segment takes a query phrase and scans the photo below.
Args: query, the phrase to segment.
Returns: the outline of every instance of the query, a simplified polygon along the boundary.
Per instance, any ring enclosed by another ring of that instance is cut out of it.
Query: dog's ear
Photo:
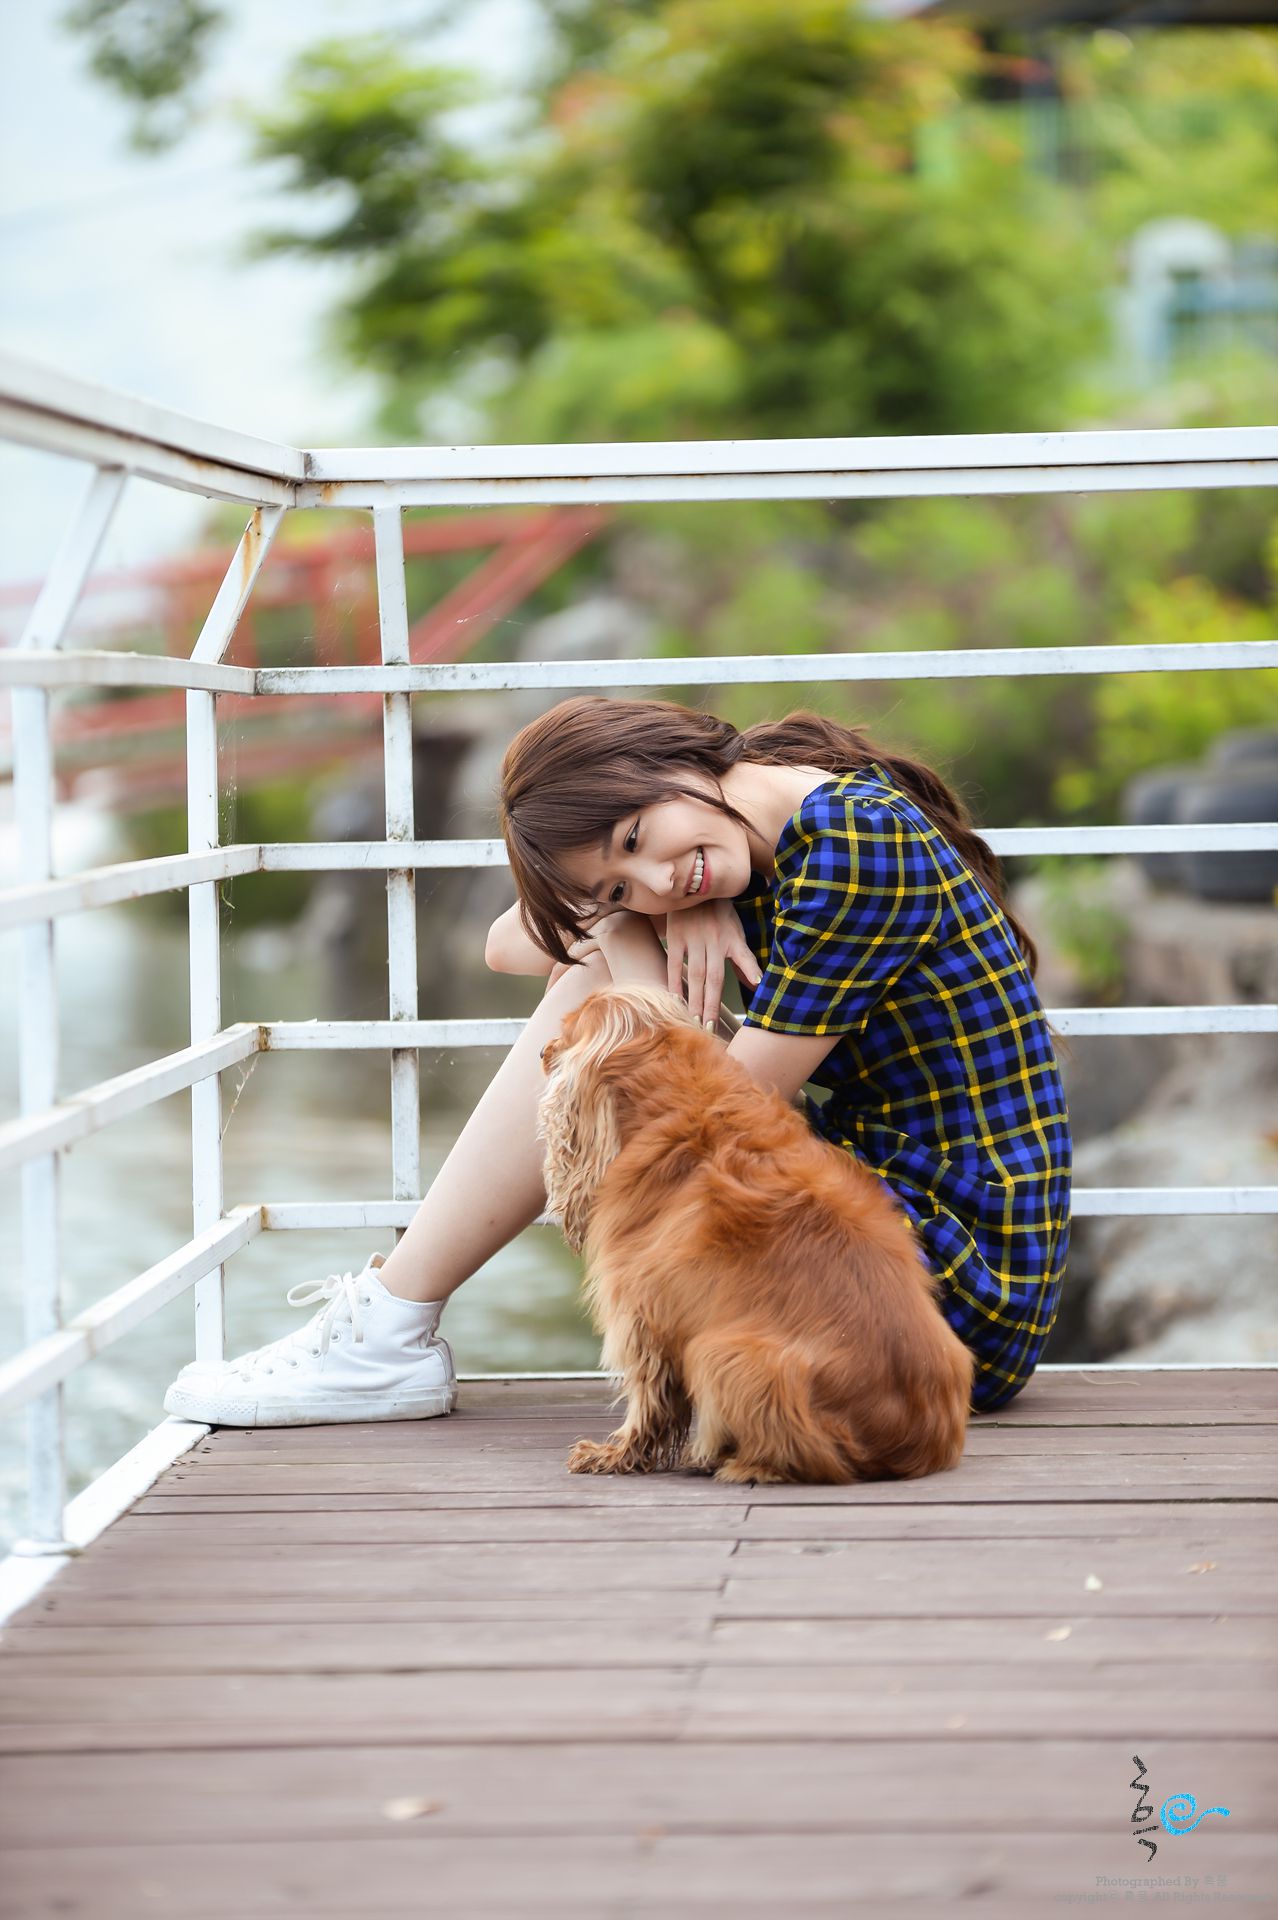
[[[547,1142],[546,1170],[548,1209],[560,1217],[566,1240],[580,1252],[597,1190],[610,1163],[620,1153],[632,1105],[650,1105],[652,1074],[664,1071],[658,1037],[681,1025],[700,1032],[680,1000],[662,988],[611,985],[594,991],[576,1008],[570,1043],[560,1042],[553,1055],[553,1072],[538,1108],[538,1132]]]
[[[556,1061],[554,1073],[538,1106],[538,1131],[547,1146],[545,1168],[548,1211],[560,1217],[565,1237],[574,1251],[581,1252],[598,1188],[609,1165],[620,1150],[616,1096],[602,1063],[592,1048],[572,1048]]]

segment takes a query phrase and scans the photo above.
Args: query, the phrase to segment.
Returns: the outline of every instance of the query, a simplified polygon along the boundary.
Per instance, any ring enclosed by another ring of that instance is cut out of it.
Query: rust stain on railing
[[[263,544],[263,510],[260,505],[253,508],[241,544],[241,593],[245,598],[250,592],[257,563],[257,557]]]

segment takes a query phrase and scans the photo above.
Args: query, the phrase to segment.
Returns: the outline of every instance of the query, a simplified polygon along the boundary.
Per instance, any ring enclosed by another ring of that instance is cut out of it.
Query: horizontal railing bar
[[[1012,857],[1054,853],[1115,854],[1269,850],[1278,846],[1278,822],[1244,822],[1240,823],[1178,823],[1171,825],[1145,826],[1129,825],[1092,827],[980,829],[981,836],[999,856]]]
[[[760,501],[1015,496],[1126,491],[1201,490],[1278,485],[1278,458],[1245,461],[1094,465],[1067,468],[1003,467],[942,468],[905,472],[884,469],[855,473],[821,469],[803,473],[634,477],[350,481],[299,485],[295,503],[299,508],[444,507],[453,510],[498,504],[600,506]]]
[[[1079,1217],[1230,1215],[1278,1213],[1278,1187],[1208,1187],[1126,1189],[1074,1188],[1072,1198],[1072,1212]]]
[[[531,662],[463,662],[389,667],[349,666],[257,669],[257,692],[267,694],[459,691],[736,684],[1098,674],[1126,672],[1236,670],[1278,667],[1278,640],[1235,642],[1030,648],[652,658]]]
[[[1147,1006],[1062,1008],[1045,1010],[1048,1020],[1059,1033],[1074,1037],[1114,1035],[1159,1036],[1182,1034],[1245,1033],[1278,1033],[1278,1006],[1266,1003],[1246,1005]]]
[[[71,1095],[44,1112],[0,1125],[0,1169],[18,1164],[38,1154],[66,1148],[116,1120],[158,1102],[212,1074],[229,1068],[261,1050],[261,1030],[256,1024],[238,1023],[204,1042],[173,1053]]]
[[[297,484],[170,449],[126,433],[21,407],[0,399],[0,438],[62,457],[122,469],[134,477],[182,491],[249,506],[291,506],[296,504]]]
[[[255,668],[192,661],[188,658],[99,649],[63,649],[55,654],[14,648],[0,650],[0,686],[45,686],[51,689],[88,686],[119,687],[147,686],[252,696],[257,690]]]
[[[504,842],[493,839],[459,839],[451,840],[302,843],[263,843],[258,850],[262,872],[323,871],[396,871],[410,868],[446,870],[505,866],[509,862]]]
[[[829,437],[621,443],[550,443],[417,447],[312,449],[306,455],[306,480],[310,483],[376,481],[673,476],[690,478],[766,474],[902,472],[1019,468],[1065,471],[1082,467],[1278,460],[1278,426],[1244,428],[1112,430],[979,434]]]
[[[387,666],[378,664],[258,669],[107,650],[65,650],[51,656],[37,650],[0,649],[0,686],[149,686],[276,697],[294,695],[578,688],[934,679],[1263,669],[1278,666],[1278,640],[1209,643],[1109,645],[1070,647],[685,657],[534,662],[469,662]]]
[[[410,1021],[343,1021],[267,1022],[260,1026],[262,1051],[357,1050],[408,1047],[424,1049],[510,1046],[527,1023],[520,1017],[492,1018],[425,1019]],[[1117,1034],[1132,1036],[1229,1033],[1278,1033],[1278,1005],[1259,1004],[1161,1007],[1046,1008],[1046,1016],[1053,1028],[1064,1036],[1089,1037]]]
[[[122,390],[70,376],[59,370],[0,351],[0,402],[29,417],[35,432],[43,420],[116,432],[143,446],[188,456],[292,484],[306,477],[310,461],[302,450],[253,436],[164,407]]]
[[[20,1352],[0,1367],[0,1414],[11,1413],[95,1357],[255,1237],[263,1226],[260,1207],[249,1205],[234,1208],[223,1220],[77,1315],[64,1328]]]
[[[112,864],[50,881],[0,891],[0,930],[72,913],[122,903],[203,882],[223,880],[259,870],[260,847],[253,844],[227,846],[207,853],[171,855]]]
[[[1150,826],[1083,826],[1059,828],[979,828],[980,835],[994,852],[1011,856],[1070,852],[1098,854],[1268,850],[1278,845],[1278,822],[1244,822],[1236,823],[1196,823]],[[260,849],[262,871],[365,870],[504,866],[508,863],[503,841],[474,839],[401,842],[264,843]]]
[[[500,867],[509,863],[501,840],[458,839],[405,842],[342,842],[234,844],[207,853],[176,855],[117,864],[50,881],[0,891],[0,931],[71,913],[114,905],[203,882],[233,878],[253,872],[435,870]],[[1265,851],[1278,847],[1278,823],[1246,822],[1147,826],[981,829],[981,836],[995,853],[1007,858],[1037,855]]]
[[[480,1018],[348,1021],[266,1022],[261,1027],[262,1052],[397,1049],[409,1047],[426,1050],[462,1047],[507,1047],[513,1044],[526,1025],[526,1019],[518,1018]]]
[[[1278,1213],[1278,1187],[1214,1187],[1140,1189],[1074,1189],[1072,1212],[1079,1217],[1229,1215]],[[263,1230],[341,1230],[349,1228],[407,1228],[421,1202],[415,1198],[401,1201],[302,1202],[262,1202]],[[533,1224],[548,1224],[541,1218]]]
[[[527,1024],[521,1017],[444,1019],[238,1023],[207,1040],[80,1091],[46,1112],[0,1125],[0,1169],[19,1164],[41,1152],[61,1150],[127,1114],[138,1111],[260,1052],[403,1049],[442,1050],[470,1047],[509,1047]],[[1076,1037],[1278,1032],[1278,1006],[1047,1008],[1047,1018],[1059,1033]]]
[[[39,432],[41,422],[119,433],[143,448],[174,453],[286,482],[304,481],[319,494],[329,483],[542,479],[767,477],[813,473],[846,475],[1013,470],[1072,473],[1097,467],[1206,466],[1263,463],[1278,459],[1278,429],[1268,426],[1215,429],[1113,429],[1005,434],[810,437],[789,439],[302,449],[263,440],[12,355],[0,354],[0,402]]]
[[[1073,852],[1099,854],[1270,850],[1278,845],[1278,823],[1244,822],[1140,826],[980,829],[981,836],[994,852],[1012,857]],[[509,863],[501,840],[397,842],[267,843],[260,848],[262,871],[331,870],[376,870],[406,867],[438,869],[503,866]]]

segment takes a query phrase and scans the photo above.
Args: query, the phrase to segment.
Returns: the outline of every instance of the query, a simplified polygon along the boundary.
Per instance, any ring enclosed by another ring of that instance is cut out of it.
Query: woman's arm
[[[524,931],[517,902],[493,923],[488,934],[485,951],[485,963],[494,972],[541,977],[549,975],[556,962]]]
[[[489,931],[485,951],[485,961],[490,970],[523,976],[548,977],[558,963],[523,928],[518,902],[495,920]],[[592,928],[607,918],[616,916],[615,909],[612,915],[602,912],[583,917],[583,924]],[[653,918],[652,923],[659,937],[664,935],[666,919],[662,916]],[[565,928],[563,932],[566,945],[574,943],[578,937]]]

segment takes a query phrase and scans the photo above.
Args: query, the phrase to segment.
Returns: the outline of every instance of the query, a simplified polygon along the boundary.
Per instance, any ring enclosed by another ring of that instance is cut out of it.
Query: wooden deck
[[[0,1656],[0,1812],[4,1914],[220,1920],[255,1914],[701,1916],[933,1914],[954,1900],[983,1917],[1136,1904],[1244,1916],[1272,1913],[1278,1867],[1276,1498],[1278,1491],[1276,1374],[1094,1372],[1039,1376],[1007,1413],[975,1420],[960,1469],[925,1481],[850,1488],[730,1488],[690,1476],[589,1480],[564,1471],[571,1439],[610,1430],[602,1386],[576,1383],[468,1383],[450,1419],[392,1425],[213,1432],[4,1629]],[[1144,1763],[1154,1810],[1176,1792],[1228,1809],[1145,1854],[1132,1830],[1134,1755]]]

